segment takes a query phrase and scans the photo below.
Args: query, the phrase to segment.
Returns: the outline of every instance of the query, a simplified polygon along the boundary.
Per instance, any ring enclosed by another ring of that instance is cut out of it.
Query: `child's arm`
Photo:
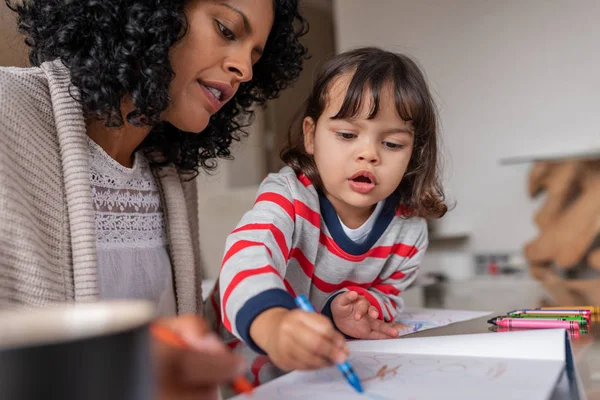
[[[257,315],[271,307],[281,307],[289,310],[296,308],[294,298],[287,290],[283,279],[285,275],[295,222],[295,215],[292,196],[285,176],[280,174],[270,174],[261,184],[253,208],[244,215],[234,231],[228,236],[219,279],[220,289],[222,321],[228,330],[252,346],[252,341],[249,337],[249,326]]]
[[[345,288],[345,293],[338,294],[327,303],[324,314],[330,315],[339,330],[350,336],[360,338],[383,338],[387,335],[393,335],[386,323],[391,323],[403,308],[402,291],[408,287],[416,278],[421,261],[428,244],[427,227],[424,219],[416,226],[415,239],[411,245],[401,244],[402,248],[398,248],[398,252],[403,254],[403,259],[394,270],[386,269],[371,287],[367,289],[355,286],[349,286]],[[358,296],[352,293],[356,292]]]
[[[346,351],[344,341],[328,319],[320,315],[297,311],[291,286],[284,280],[295,223],[294,200],[285,174],[271,174],[262,183],[253,209],[245,214],[235,230],[227,237],[226,248],[219,280],[220,286],[222,319],[225,327],[256,351],[265,352],[275,360],[277,365],[285,369],[321,367],[334,358],[340,359]],[[320,348],[313,348],[321,342]],[[311,341],[303,340],[312,337]]]

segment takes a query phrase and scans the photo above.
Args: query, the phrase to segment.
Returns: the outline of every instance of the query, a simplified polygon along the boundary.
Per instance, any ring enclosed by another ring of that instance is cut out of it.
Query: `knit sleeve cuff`
[[[246,302],[237,313],[236,322],[236,327],[243,341],[253,350],[261,354],[266,354],[252,339],[250,335],[250,328],[255,318],[263,312],[271,308],[280,307],[291,310],[297,308],[293,296],[281,289],[270,289],[255,296],[246,301]]]

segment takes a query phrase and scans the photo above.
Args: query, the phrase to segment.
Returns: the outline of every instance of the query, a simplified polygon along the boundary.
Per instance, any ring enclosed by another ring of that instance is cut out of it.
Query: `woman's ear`
[[[305,117],[302,124],[303,133],[304,141],[304,146],[307,153],[313,155],[314,153],[314,138],[316,127],[315,121],[310,117]]]

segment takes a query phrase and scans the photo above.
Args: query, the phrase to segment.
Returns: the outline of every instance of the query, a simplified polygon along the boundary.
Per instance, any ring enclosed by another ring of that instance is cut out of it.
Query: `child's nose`
[[[380,161],[378,152],[376,146],[372,145],[373,144],[368,144],[363,147],[360,152],[358,157],[360,161],[365,161],[372,164],[376,164]]]

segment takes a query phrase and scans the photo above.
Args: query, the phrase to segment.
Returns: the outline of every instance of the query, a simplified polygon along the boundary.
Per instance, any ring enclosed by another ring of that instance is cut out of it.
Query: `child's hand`
[[[330,365],[334,362],[339,363],[345,361],[348,355],[345,340],[341,334],[337,332],[328,318],[317,313],[311,313],[298,310],[289,310],[282,308],[272,308],[258,315],[250,327],[250,334],[255,343],[265,351],[275,365],[284,370],[291,370],[295,369],[304,370],[318,369]]]
[[[371,305],[368,300],[354,291],[348,291],[337,296],[331,303],[331,311],[334,322],[338,329],[349,336],[360,339],[386,339],[398,337],[398,330],[383,321],[378,319],[379,314],[376,308]]]

